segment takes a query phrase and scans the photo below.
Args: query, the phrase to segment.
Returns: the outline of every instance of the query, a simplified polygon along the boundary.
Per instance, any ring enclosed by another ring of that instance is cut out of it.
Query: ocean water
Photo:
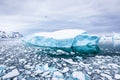
[[[58,56],[53,56],[49,55],[50,53],[55,54],[68,54],[70,53],[57,49],[59,50],[54,50],[52,49],[39,47],[31,46],[27,45],[16,39],[17,40],[4,40],[0,41],[0,80],[120,80],[120,49],[119,45],[115,46],[114,46],[111,44],[99,44],[101,51],[98,55],[87,56],[62,56],[56,55]],[[74,51],[73,54],[74,55]]]

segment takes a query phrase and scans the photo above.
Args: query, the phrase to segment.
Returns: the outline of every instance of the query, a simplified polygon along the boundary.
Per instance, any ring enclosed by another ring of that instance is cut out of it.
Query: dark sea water
[[[101,51],[98,55],[82,57],[83,56],[79,56],[65,57],[63,56],[59,57],[59,55],[54,57],[49,55],[48,54],[48,53],[57,54],[70,54],[60,49],[59,49],[55,51],[54,50],[40,47],[30,46],[23,43],[19,40],[1,40],[0,43],[0,80],[120,80],[120,47],[119,45],[115,46],[114,46],[111,44],[99,44],[100,49]],[[74,52],[71,53],[74,55]]]

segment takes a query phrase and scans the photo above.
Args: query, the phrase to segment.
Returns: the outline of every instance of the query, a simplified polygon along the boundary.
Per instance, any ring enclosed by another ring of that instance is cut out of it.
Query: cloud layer
[[[120,30],[120,4],[120,0],[103,0],[105,1],[99,0],[1,0],[0,3],[0,30],[16,31],[20,31],[28,33],[36,32],[41,31],[51,31],[68,28],[74,28],[87,30],[89,32],[95,32],[93,33],[99,32],[97,33],[106,32],[114,32],[112,31],[119,32]]]

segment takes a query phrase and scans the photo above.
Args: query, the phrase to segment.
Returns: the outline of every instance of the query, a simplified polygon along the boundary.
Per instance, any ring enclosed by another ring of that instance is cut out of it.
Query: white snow
[[[45,32],[35,33],[34,36],[43,36],[49,38],[60,39],[73,38],[78,35],[83,33],[87,31],[85,31],[80,29],[66,29],[64,30],[57,31],[51,32]]]
[[[15,69],[10,72],[6,74],[2,77],[4,79],[2,80],[7,79],[8,79],[16,76],[20,74],[17,69]]]

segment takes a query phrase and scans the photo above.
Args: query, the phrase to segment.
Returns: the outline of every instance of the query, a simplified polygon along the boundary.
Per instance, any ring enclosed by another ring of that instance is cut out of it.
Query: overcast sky
[[[83,29],[89,32],[97,33],[112,32],[120,32],[120,0],[0,0],[0,30],[13,31],[19,31],[25,33],[29,33],[45,31],[50,31],[72,28],[79,29]]]

